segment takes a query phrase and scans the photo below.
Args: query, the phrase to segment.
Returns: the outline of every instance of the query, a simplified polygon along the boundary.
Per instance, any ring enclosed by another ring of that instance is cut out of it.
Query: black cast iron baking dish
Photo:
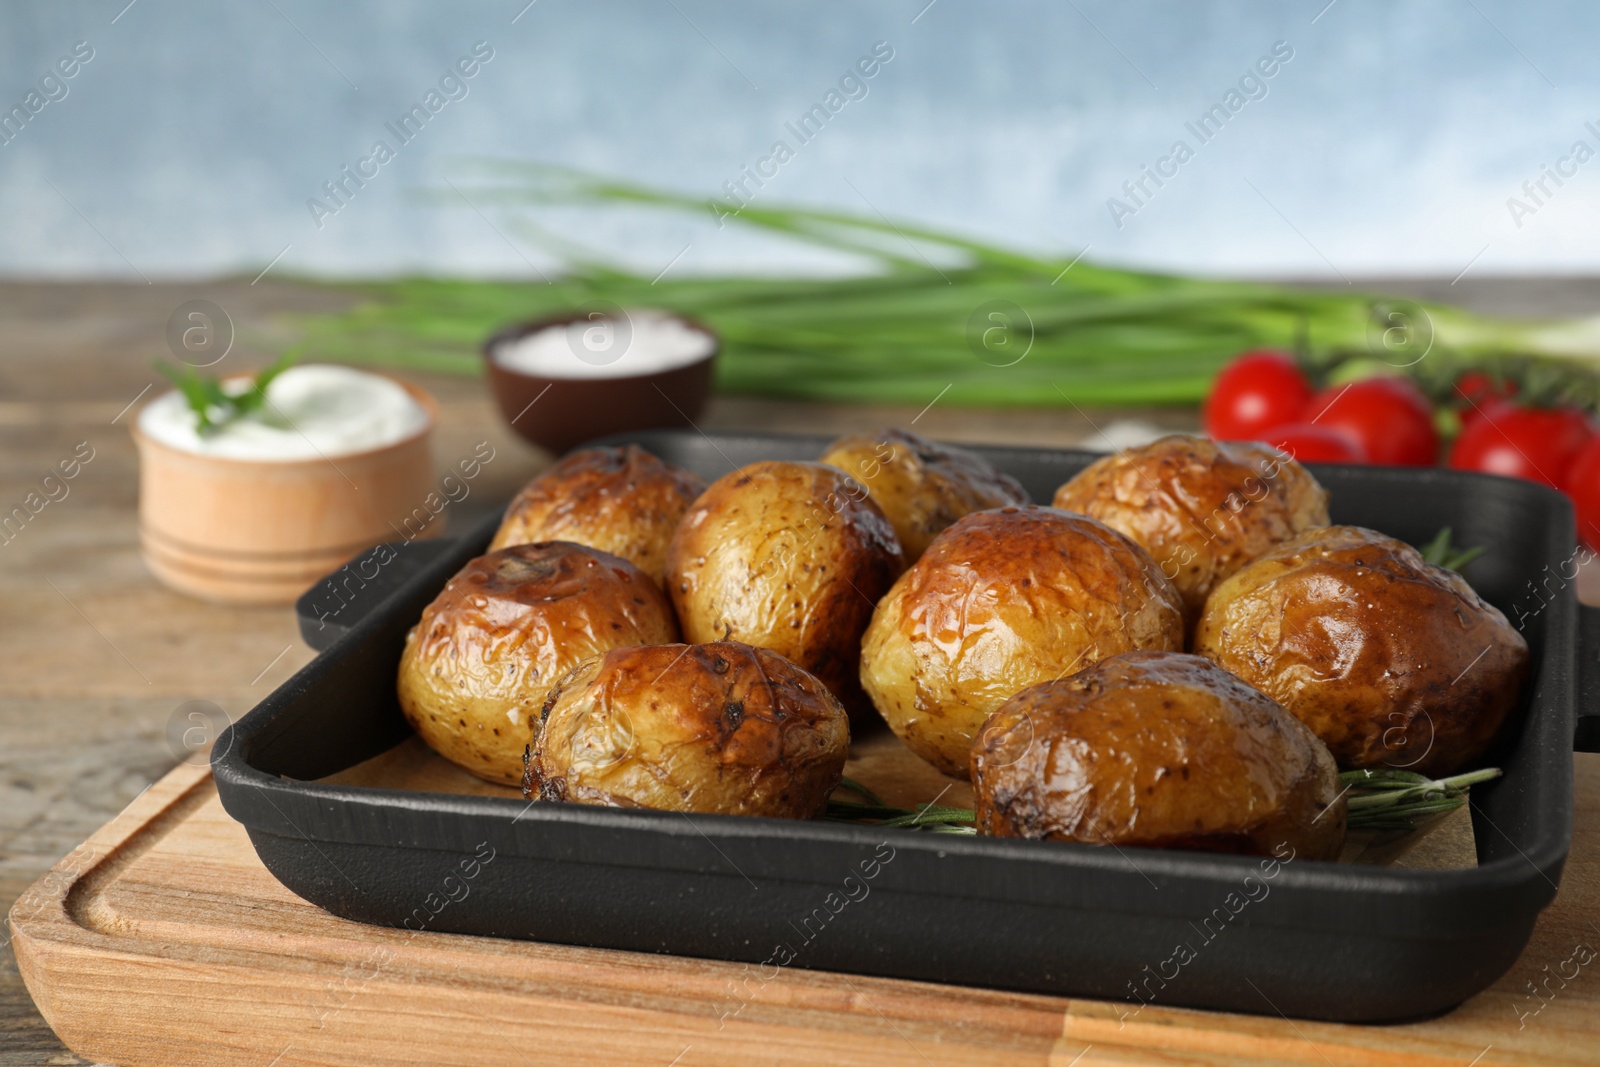
[[[1573,742],[1590,748],[1600,733],[1575,708],[1595,709],[1600,629],[1586,608],[1580,654],[1580,614],[1572,587],[1573,514],[1560,494],[1525,482],[1442,470],[1328,466],[1314,469],[1332,493],[1334,521],[1367,525],[1419,544],[1449,525],[1459,543],[1487,548],[1466,572],[1478,590],[1524,627],[1535,657],[1525,716],[1490,759],[1507,773],[1471,794],[1479,867],[1431,872],[1291,860],[1262,880],[1258,860],[1232,856],[936,835],[837,824],[621,810],[333,785],[314,781],[380,753],[408,736],[393,690],[404,634],[450,575],[487,545],[492,522],[451,541],[409,545],[388,563],[338,572],[344,593],[337,601],[314,589],[301,603],[305,637],[326,650],[220,738],[212,764],[225,809],[245,826],[264,865],[293,892],[335,914],[363,922],[564,943],[797,966],[1028,991],[1229,1010],[1351,1021],[1403,1020],[1449,1009],[1505,973],[1526,943],[1538,913],[1554,896],[1571,840]],[[711,479],[753,460],[816,457],[822,438],[661,431],[622,436]],[[1094,456],[1069,451],[992,447],[978,449],[1042,501]],[[485,846],[494,851],[465,896],[445,902],[444,879]],[[849,875],[851,902],[837,906]]]

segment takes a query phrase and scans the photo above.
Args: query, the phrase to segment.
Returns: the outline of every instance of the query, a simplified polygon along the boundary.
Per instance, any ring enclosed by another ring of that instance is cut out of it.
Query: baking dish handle
[[[1579,604],[1577,703],[1574,736],[1574,750],[1584,752],[1600,752],[1600,608]]]
[[[454,539],[445,538],[385,543],[367,550],[318,581],[296,601],[296,611],[303,640],[317,651],[324,651],[373,611],[422,569],[458,547]]]

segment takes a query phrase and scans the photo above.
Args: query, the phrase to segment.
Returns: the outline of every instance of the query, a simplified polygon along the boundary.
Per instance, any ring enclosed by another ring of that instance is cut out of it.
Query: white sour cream
[[[491,354],[496,363],[508,369],[537,377],[569,379],[617,378],[657,373],[692,364],[710,356],[716,347],[713,336],[666,312],[650,310],[628,310],[623,318],[599,317],[548,327],[520,338],[500,343]]]
[[[203,437],[197,430],[197,417],[181,393],[174,391],[158,397],[141,412],[139,428],[150,439],[187,452],[246,461],[273,461],[329,458],[384,447],[419,433],[429,421],[426,411],[403,387],[388,378],[346,367],[329,365],[307,365],[290,367],[270,382],[263,407]],[[237,382],[226,387],[241,391],[249,383]]]

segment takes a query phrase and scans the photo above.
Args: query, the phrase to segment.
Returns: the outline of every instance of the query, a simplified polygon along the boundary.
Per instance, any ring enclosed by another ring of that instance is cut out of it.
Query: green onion
[[[1203,397],[1217,368],[1242,349],[1266,345],[1296,348],[1319,374],[1356,358],[1409,365],[1425,340],[1429,355],[1406,369],[1443,402],[1462,364],[1475,360],[1526,377],[1536,371],[1560,382],[1559,394],[1587,403],[1600,393],[1592,357],[1600,350],[1600,326],[1589,320],[1545,322],[1494,319],[1441,305],[1406,305],[1412,326],[1394,333],[1394,302],[1375,294],[1329,293],[1260,283],[1197,279],[1099,266],[1067,256],[1038,256],[905,222],[797,207],[747,207],[727,222],[855,257],[865,272],[849,277],[694,276],[682,268],[657,277],[662,264],[629,267],[554,238],[533,219],[552,210],[665,211],[696,214],[710,226],[714,216],[706,200],[540,164],[489,161],[458,184],[474,206],[506,216],[508,226],[555,253],[564,264],[549,283],[417,278],[359,284],[320,283],[362,298],[347,312],[298,319],[301,335],[322,358],[469,374],[482,373],[478,345],[497,326],[599,303],[664,307],[708,322],[725,341],[716,384],[724,392],[835,402],[923,404],[949,386],[947,404],[1060,406],[1062,394],[1084,406],[1191,403]],[[441,209],[465,210],[454,189],[440,195]],[[983,307],[990,303],[1020,311],[991,320]],[[1405,351],[1384,347],[1397,338]]]

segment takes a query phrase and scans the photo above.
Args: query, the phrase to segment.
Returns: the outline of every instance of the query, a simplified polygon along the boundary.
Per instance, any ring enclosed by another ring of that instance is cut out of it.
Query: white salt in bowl
[[[651,309],[575,312],[510,326],[490,336],[483,348],[490,388],[505,418],[520,436],[557,454],[595,438],[643,429],[693,426],[709,399],[720,340],[710,328],[682,315]]]

